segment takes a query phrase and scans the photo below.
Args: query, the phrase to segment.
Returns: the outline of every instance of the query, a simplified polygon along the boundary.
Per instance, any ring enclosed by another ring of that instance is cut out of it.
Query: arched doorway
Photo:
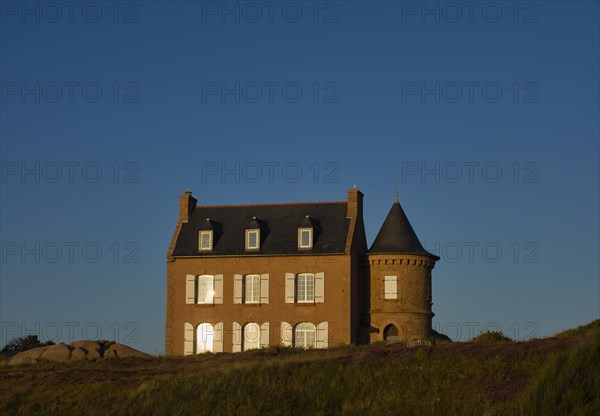
[[[399,332],[395,325],[391,324],[390,324],[385,327],[384,332],[384,340],[390,342],[395,342],[399,341]]]

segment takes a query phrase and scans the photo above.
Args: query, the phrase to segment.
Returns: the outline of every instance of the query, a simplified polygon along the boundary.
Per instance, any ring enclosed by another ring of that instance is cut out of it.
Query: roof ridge
[[[257,207],[280,206],[287,206],[310,205],[308,204],[316,205],[339,204],[347,204],[347,201],[331,201],[329,202],[306,202],[284,203],[258,204],[251,204],[229,205],[197,205],[196,208],[229,208],[252,207]]]

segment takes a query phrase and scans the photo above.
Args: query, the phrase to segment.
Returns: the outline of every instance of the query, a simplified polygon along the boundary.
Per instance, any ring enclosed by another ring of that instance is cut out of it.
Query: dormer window
[[[254,216],[251,221],[246,228],[245,235],[245,250],[260,250],[261,237],[260,233],[261,229],[261,222]]]
[[[298,247],[301,249],[310,249],[312,248],[313,236],[313,229],[311,228],[300,228],[298,231]]]
[[[205,222],[201,224],[199,231],[199,243],[198,247],[200,252],[205,252],[212,251],[214,246],[215,238],[215,228],[217,224],[209,218],[206,218]]]
[[[213,231],[200,231],[200,238],[199,247],[200,251],[211,251],[213,247]]]
[[[249,250],[255,250],[259,249],[260,241],[260,230],[258,229],[253,229],[251,230],[246,230],[246,249]]]
[[[314,226],[312,221],[310,217],[306,215],[303,221],[298,229],[298,249],[313,249],[314,231]]]

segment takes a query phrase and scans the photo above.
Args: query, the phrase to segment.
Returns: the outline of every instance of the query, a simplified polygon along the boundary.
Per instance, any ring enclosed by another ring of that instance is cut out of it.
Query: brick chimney
[[[196,206],[197,200],[192,196],[192,192],[188,189],[186,189],[183,194],[179,198],[179,223],[187,223],[191,214],[193,210]]]
[[[357,188],[355,184],[354,188],[347,190],[348,198],[348,206],[347,217],[354,219],[362,218],[363,212],[363,193],[358,190],[358,186]]]
[[[359,191],[356,185],[353,188],[348,190],[347,216],[350,220],[349,232],[346,243],[346,251],[348,254],[353,247],[358,250],[361,256],[366,250],[366,244],[363,219],[363,193]]]

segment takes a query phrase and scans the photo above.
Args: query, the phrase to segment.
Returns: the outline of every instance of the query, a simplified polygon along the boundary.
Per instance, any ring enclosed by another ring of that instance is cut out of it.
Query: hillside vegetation
[[[144,415],[148,414],[181,415],[236,415],[294,414],[303,415],[489,415],[600,415],[600,320],[549,338],[518,342],[506,340],[460,343],[441,343],[433,347],[407,348],[400,344],[378,344],[306,351],[277,347],[238,354],[206,354],[188,357],[157,357],[150,360],[130,359],[97,362],[41,363],[36,365],[0,366],[0,414],[97,415]]]

